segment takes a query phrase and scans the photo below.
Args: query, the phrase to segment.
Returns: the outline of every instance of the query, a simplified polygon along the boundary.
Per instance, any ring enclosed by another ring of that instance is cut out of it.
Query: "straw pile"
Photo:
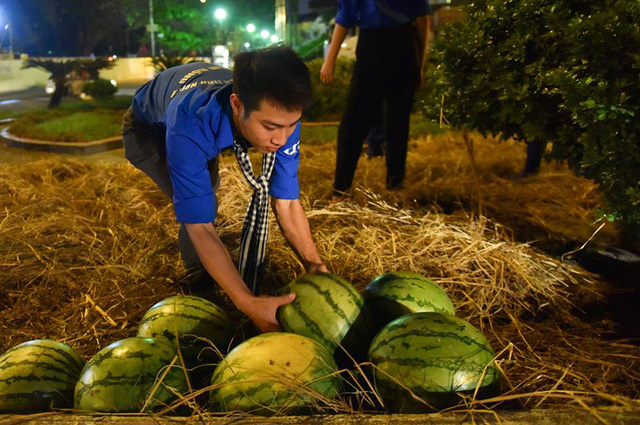
[[[608,341],[604,330],[579,320],[571,314],[583,298],[598,298],[593,278],[521,243],[515,243],[503,227],[487,219],[457,214],[449,216],[424,209],[414,200],[421,184],[423,196],[435,198],[432,186],[444,190],[457,184],[469,189],[470,172],[459,154],[456,168],[441,170],[432,162],[436,149],[419,145],[411,152],[409,175],[418,176],[408,188],[398,193],[357,191],[354,202],[329,205],[326,201],[330,188],[334,149],[325,146],[309,148],[304,153],[300,175],[305,204],[319,251],[330,270],[350,280],[361,290],[370,279],[385,271],[407,269],[430,276],[450,293],[460,315],[485,331],[498,355],[498,364],[504,372],[509,388],[497,401],[500,406],[532,407],[559,404],[587,408],[607,404],[629,407],[635,405],[640,394],[640,348],[629,341]],[[111,342],[134,334],[141,316],[153,303],[184,290],[185,273],[177,249],[177,228],[170,203],[149,179],[127,164],[90,164],[65,160],[52,160],[20,165],[0,165],[0,344],[0,352],[27,339],[48,338],[66,342],[88,357]],[[222,160],[218,231],[233,255],[237,253],[247,196],[244,180],[231,156]],[[265,292],[272,295],[303,270],[272,222]],[[361,175],[375,191],[382,180],[381,163],[374,160],[361,162]],[[239,323],[243,318],[217,289],[211,294]],[[244,320],[241,329],[251,334],[256,331]],[[549,205],[559,202],[547,193]],[[480,163],[480,169],[491,169],[491,165]],[[457,175],[445,182],[445,173]],[[584,184],[570,190],[584,191]],[[575,209],[565,214],[583,214]],[[452,166],[447,159],[440,167]]]

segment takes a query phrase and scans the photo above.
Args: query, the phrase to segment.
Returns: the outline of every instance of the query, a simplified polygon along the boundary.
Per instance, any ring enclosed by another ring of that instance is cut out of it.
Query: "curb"
[[[0,139],[6,146],[28,150],[45,151],[43,152],[85,155],[89,155],[123,147],[122,137],[118,136],[101,140],[86,142],[79,142],[65,143],[36,140],[18,137],[10,134],[7,127],[0,132]]]

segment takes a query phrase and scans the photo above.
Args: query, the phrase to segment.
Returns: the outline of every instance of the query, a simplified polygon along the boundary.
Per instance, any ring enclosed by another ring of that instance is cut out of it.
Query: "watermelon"
[[[185,370],[176,363],[167,371],[167,368],[177,356],[175,348],[163,340],[151,338],[132,337],[111,344],[101,350],[85,365],[75,388],[75,408],[79,410],[116,413],[141,412],[146,403],[145,412],[160,406],[166,405],[177,398],[176,393],[182,393],[187,388]],[[163,380],[158,380],[167,372]]]
[[[369,356],[372,364],[376,389],[383,400],[388,410],[403,413],[427,412],[442,409],[458,403],[460,399],[459,393],[470,395],[479,387],[478,398],[493,396],[497,391],[499,384],[499,373],[493,361],[494,353],[484,335],[474,327],[462,319],[446,314],[429,312],[410,314],[395,320],[382,329],[374,339],[369,350]],[[428,405],[415,400],[403,386],[425,401]]]
[[[137,335],[141,337],[161,338],[166,340],[172,345],[176,346],[176,337],[178,337],[179,346],[186,365],[191,370],[203,364],[218,363],[220,353],[225,353],[232,337],[230,320],[225,312],[213,303],[205,299],[194,296],[174,296],[159,302],[150,308],[142,318]]]
[[[278,309],[277,318],[283,330],[312,338],[327,348],[333,353],[343,342],[344,338],[359,317],[363,303],[362,297],[352,285],[341,277],[327,273],[304,275],[294,280],[285,287],[285,292],[293,292],[297,295],[294,301]]]
[[[0,357],[0,412],[31,412],[47,410],[52,407],[61,408],[73,407],[73,390],[84,364],[82,358],[69,346],[60,342],[49,340],[35,340],[20,344],[10,349]]]
[[[364,291],[364,298],[365,310],[370,322],[371,338],[388,323],[406,314],[421,312],[437,312],[455,315],[455,309],[446,292],[438,285],[422,275],[406,271],[384,273],[371,281]]]
[[[259,335],[244,342],[233,349],[217,367],[212,377],[210,395],[210,405],[213,410],[230,411],[240,411],[263,415],[304,413],[315,410],[314,407],[320,407],[320,399],[331,399],[337,396],[341,390],[341,381],[336,373],[337,367],[329,351],[315,340],[299,335],[279,332]]]

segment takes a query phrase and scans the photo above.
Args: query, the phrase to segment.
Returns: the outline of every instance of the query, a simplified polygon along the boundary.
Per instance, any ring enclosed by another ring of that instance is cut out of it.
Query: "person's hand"
[[[276,314],[278,307],[291,303],[295,298],[295,293],[288,294],[276,297],[254,296],[249,297],[242,305],[237,307],[248,316],[262,333],[280,331],[280,327],[277,321]]]
[[[321,68],[320,75],[321,82],[324,84],[328,84],[332,82],[333,81],[334,73],[334,63],[333,63],[329,61],[325,60]]]
[[[310,263],[308,266],[308,273],[310,274],[323,273],[329,273],[328,269],[327,268],[324,264],[320,263]]]

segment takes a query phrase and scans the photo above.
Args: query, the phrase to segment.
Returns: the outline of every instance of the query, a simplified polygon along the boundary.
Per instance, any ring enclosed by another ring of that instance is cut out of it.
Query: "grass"
[[[14,112],[12,116],[17,119],[10,127],[10,133],[16,136],[33,139],[58,142],[88,142],[118,136],[121,131],[122,116],[131,103],[132,98],[128,96],[118,96],[113,98],[95,99],[86,101],[76,100],[62,103],[57,109],[35,108],[20,112]]]
[[[35,130],[53,138],[55,140],[76,138],[89,141],[104,139],[118,135],[121,131],[121,123],[114,119],[113,114],[85,112],[77,112],[70,115],[46,121],[36,125]]]
[[[87,112],[80,112],[72,110],[56,110],[39,113],[28,112],[22,115],[11,125],[10,132],[17,136],[32,139],[59,142],[87,142],[117,136],[121,133],[122,110],[114,110],[98,109]]]

